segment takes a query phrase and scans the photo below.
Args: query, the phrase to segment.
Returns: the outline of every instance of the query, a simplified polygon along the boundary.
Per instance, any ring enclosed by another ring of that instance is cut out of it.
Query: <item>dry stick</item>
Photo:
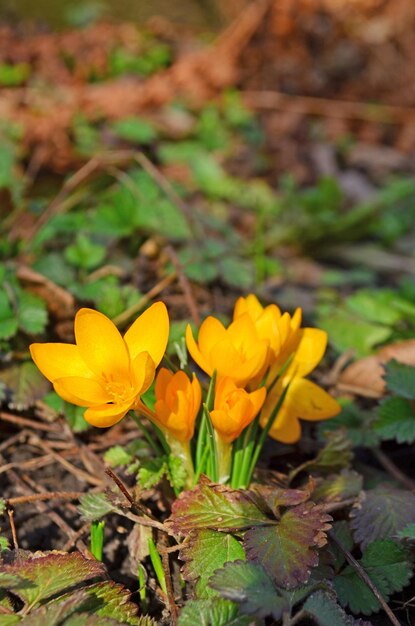
[[[166,552],[162,552],[162,563],[165,577],[167,596],[171,618],[171,622],[172,626],[176,626],[178,623],[178,609],[175,600],[174,595],[174,591],[171,574],[170,564],[169,560],[169,556]]]
[[[31,428],[42,431],[56,433],[60,432],[60,429],[56,425],[48,424],[34,420],[1,411],[0,414],[0,420],[12,423],[17,425]]]
[[[12,508],[8,508],[7,511],[9,519],[12,535],[13,545],[15,550],[18,550],[18,545],[16,529],[14,521],[14,512]]]
[[[356,502],[356,498],[352,498],[341,501],[323,504],[322,503],[322,508],[325,512],[330,513],[335,511],[340,510],[349,506],[353,506]]]
[[[159,522],[148,517],[140,516],[134,514],[130,512],[122,512],[122,515],[128,519],[137,523],[145,527],[154,528],[163,532],[168,533],[166,528],[163,523]]]
[[[167,245],[165,249],[167,254],[170,258],[175,268],[179,283],[182,289],[184,297],[193,320],[198,327],[200,323],[200,317],[196,303],[189,280],[184,273],[180,262],[175,250],[171,245]]]
[[[415,482],[411,480],[408,476],[401,471],[386,454],[378,448],[373,448],[372,453],[383,467],[385,469],[399,482],[407,489],[412,491],[415,490]]]
[[[53,450],[50,445],[36,437],[33,437],[32,440],[36,445],[52,455],[54,459],[79,479],[87,482],[96,486],[102,485],[102,480],[90,475],[86,472],[78,468],[74,465],[65,459],[58,453]]]
[[[76,543],[82,536],[84,534],[89,531],[91,526],[91,522],[86,522],[86,523],[82,525],[80,529],[79,529],[73,534],[72,538],[69,538],[67,542],[62,546],[61,550],[64,551],[69,551]]]
[[[116,326],[121,326],[128,322],[131,317],[136,314],[148,304],[148,302],[161,293],[165,288],[176,280],[176,273],[173,272],[161,280],[136,303],[117,316],[112,320]]]
[[[136,501],[130,493],[125,485],[118,476],[114,473],[110,467],[106,467],[105,472],[116,484],[127,500],[130,504],[133,512],[140,512],[144,514],[147,518],[154,518],[151,514],[141,503]]]
[[[247,105],[253,108],[268,110],[281,109],[305,115],[316,115],[344,119],[370,121],[378,123],[393,124],[407,123],[415,120],[415,108],[358,102],[336,100],[306,96],[296,96],[274,91],[243,91],[243,98]]]
[[[344,546],[340,542],[331,530],[328,534],[330,538],[344,556],[348,562],[355,570],[358,575],[369,588],[375,596],[378,601],[387,615],[389,619],[394,626],[401,626],[400,622],[397,619],[381,594],[365,570]]]
[[[24,429],[13,435],[8,438],[0,444],[0,452],[7,449],[8,448],[12,445],[16,443],[22,444],[25,440],[27,437],[29,433],[30,432]]]
[[[30,503],[37,501],[42,501],[54,499],[61,499],[76,500],[80,498],[83,494],[82,492],[61,492],[58,491],[54,492],[39,493],[25,496],[19,496],[11,498],[6,499],[6,504],[9,506],[13,506],[17,504]]]

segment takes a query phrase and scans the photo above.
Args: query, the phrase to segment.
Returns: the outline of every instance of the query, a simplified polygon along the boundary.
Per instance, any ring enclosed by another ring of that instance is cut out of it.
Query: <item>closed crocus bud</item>
[[[242,387],[260,375],[267,363],[269,348],[269,341],[260,338],[250,315],[243,314],[231,323],[226,329],[220,321],[213,317],[206,318],[201,325],[197,344],[194,338],[190,325],[187,327],[186,334],[187,347],[192,357],[202,370],[211,376],[215,370],[219,377],[227,377]]]
[[[216,432],[223,441],[229,443],[233,441],[241,434],[242,430],[252,422],[260,410],[265,400],[266,394],[265,386],[259,389],[250,393],[243,389],[236,386],[232,379],[228,378],[223,378],[218,380],[215,391],[214,409],[210,413],[211,419]]]
[[[172,437],[181,442],[188,442],[193,436],[196,418],[201,405],[201,386],[194,373],[191,381],[183,371],[179,371],[174,374],[165,368],[161,368],[157,376],[155,390],[156,401],[154,408],[159,423],[170,439]]]

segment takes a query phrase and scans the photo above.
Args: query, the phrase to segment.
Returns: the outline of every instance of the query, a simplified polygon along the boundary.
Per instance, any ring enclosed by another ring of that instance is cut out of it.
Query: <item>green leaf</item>
[[[333,431],[329,431],[325,434],[326,444],[319,452],[316,458],[306,462],[300,466],[302,471],[306,469],[311,473],[316,472],[326,474],[349,467],[353,457],[352,444],[351,440],[347,436],[347,431],[343,429]]]
[[[340,429],[346,429],[347,435],[354,447],[371,447],[379,444],[379,436],[374,431],[373,427],[375,415],[351,403],[345,406],[342,410],[340,414],[326,421],[322,421],[318,426],[318,433],[327,437],[327,433]]]
[[[235,530],[259,525],[274,523],[255,505],[255,497],[247,491],[231,489],[222,485],[206,484],[201,483],[194,490],[184,491],[173,504],[171,517],[166,521],[174,534],[187,535],[193,530],[207,528],[222,530]]]
[[[395,360],[393,360],[385,364],[385,376],[384,376],[388,390],[401,397],[411,400],[415,399],[415,367],[401,363]]]
[[[203,529],[198,531],[193,531],[186,539],[180,554],[180,559],[185,562],[183,573],[185,579],[191,581],[197,580],[196,589],[196,596],[199,598],[206,598],[216,594],[207,584],[209,579],[215,570],[224,566],[225,563],[239,559],[244,559],[245,555],[243,547],[232,535],[207,529]]]
[[[90,270],[95,268],[102,263],[106,255],[106,248],[102,245],[93,243],[88,237],[82,234],[79,234],[74,244],[71,245],[66,248],[64,254],[66,260],[73,265],[86,270]]]
[[[18,322],[16,317],[10,305],[6,292],[2,289],[0,292],[0,339],[8,339],[12,337],[16,334],[18,327]]]
[[[13,366],[1,372],[0,377],[11,393],[11,397],[9,403],[9,407],[20,411],[25,410],[36,403],[36,401],[42,398],[50,388],[50,383],[40,372],[34,363],[30,362],[26,362],[22,364]]]
[[[277,620],[281,619],[283,612],[289,610],[288,600],[280,594],[274,586],[271,580],[261,566],[242,561],[237,561],[226,564],[223,568],[216,571],[209,582],[210,586],[221,594],[223,598],[233,601],[239,604],[241,612],[245,614],[251,614],[260,617],[271,615]]]
[[[412,403],[407,399],[400,397],[394,397],[387,399],[380,404],[379,411],[379,418],[374,424],[375,432],[384,440],[394,439],[399,443],[412,443],[415,439],[415,412]]]
[[[12,591],[26,603],[33,606],[37,605],[43,600],[94,577],[105,575],[105,568],[101,563],[95,560],[88,560],[79,553],[64,554],[48,553],[41,553],[37,552],[23,560],[17,555],[13,563],[0,565],[0,584]]]
[[[129,464],[133,460],[133,456],[123,447],[119,445],[117,445],[110,448],[105,452],[104,457],[104,461],[112,467],[115,468],[120,466]]]
[[[307,502],[289,509],[282,515],[278,525],[273,526],[252,528],[245,533],[244,544],[248,560],[261,565],[272,579],[276,585],[289,589],[308,582],[311,568],[318,564],[318,554],[314,547],[321,547],[327,542],[325,532],[330,526],[331,517],[324,512],[320,507],[311,502]]]
[[[157,138],[157,133],[153,125],[145,119],[138,117],[130,117],[117,121],[112,124],[112,130],[121,138],[133,143],[141,144],[145,145],[150,144]]]
[[[403,589],[409,582],[412,575],[411,567],[404,549],[393,541],[383,540],[369,544],[360,561],[361,565],[387,602],[392,594]],[[340,603],[344,606],[349,606],[352,612],[367,615],[380,610],[381,606],[372,592],[362,581],[354,569],[350,565],[345,568],[343,572],[335,578],[334,584]]]
[[[374,347],[384,342],[390,337],[392,332],[391,328],[374,323],[367,322],[343,310],[331,310],[326,313],[318,315],[318,326],[327,331],[331,342],[339,352],[343,352],[349,349],[353,348],[358,356],[365,356],[371,353]]]
[[[30,335],[35,335],[43,332],[48,322],[48,314],[46,304],[40,297],[25,291],[21,290],[19,295],[18,310],[17,316],[19,328]]]
[[[404,528],[415,520],[415,494],[389,485],[381,485],[371,490],[363,492],[357,506],[351,510],[351,527],[354,532],[354,537],[364,550],[370,542],[380,539],[387,539],[395,536],[397,532]]]
[[[244,259],[228,256],[221,260],[220,265],[220,273],[221,277],[228,285],[242,289],[247,289],[251,288],[255,280],[255,272],[253,263]]]
[[[377,289],[379,290],[361,289],[347,298],[346,304],[348,309],[366,320],[387,326],[393,326],[402,319],[402,313],[394,307],[394,303],[397,297],[395,293],[391,290]]]
[[[120,585],[110,581],[105,581],[88,586],[83,589],[84,600],[77,610],[102,617],[112,618],[121,624],[138,625],[137,610],[137,606],[131,600],[131,593]]]
[[[87,493],[80,498],[79,512],[86,520],[93,521],[97,521],[106,515],[117,510],[111,502],[110,502],[105,493]]]
[[[400,539],[404,539],[413,540],[415,541],[415,523],[413,522],[404,527],[404,528],[396,533],[396,537]]]
[[[63,400],[53,390],[43,398],[43,401],[58,415],[64,416],[70,426],[72,431],[76,433],[82,432],[90,428],[90,424],[84,419],[83,415],[85,411],[85,407],[79,407]]]
[[[207,600],[191,600],[186,603],[181,612],[178,623],[178,626],[253,626],[252,618],[238,615],[238,608],[234,603],[224,600],[216,598]]]
[[[358,626],[358,624],[351,616],[347,615],[330,594],[324,591],[319,590],[311,595],[307,600],[303,606],[303,610],[312,617],[315,622],[320,626]],[[360,622],[360,626],[371,626],[369,622],[363,622],[365,623]]]
[[[317,486],[313,492],[312,496],[314,501],[318,502],[322,501],[327,502],[335,502],[355,497],[360,493],[363,483],[363,477],[355,471],[348,469],[343,469],[340,473],[331,475],[321,481],[317,482]]]
[[[9,542],[7,538],[0,535],[0,552],[1,552],[10,548],[10,546]]]

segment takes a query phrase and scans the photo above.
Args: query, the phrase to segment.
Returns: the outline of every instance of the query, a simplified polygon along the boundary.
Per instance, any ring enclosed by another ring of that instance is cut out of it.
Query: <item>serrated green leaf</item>
[[[131,595],[129,591],[120,585],[110,581],[105,581],[86,587],[82,590],[84,598],[83,602],[79,604],[79,611],[100,616],[100,617],[111,618],[122,624],[134,626],[138,625],[137,610],[137,606],[131,600]]]
[[[343,609],[338,605],[333,596],[326,592],[319,590],[312,594],[307,600],[303,606],[303,610],[312,617],[315,622],[320,626],[352,626],[357,623],[351,616],[347,615]],[[366,622],[366,626],[370,626],[368,622]]]
[[[262,617],[271,615],[277,620],[281,619],[283,612],[289,609],[289,604],[286,598],[279,593],[263,568],[259,565],[242,561],[237,561],[227,564],[221,569],[217,570],[209,581],[209,585],[218,592],[225,599],[233,601],[239,604],[242,613]]]
[[[396,536],[398,539],[402,539],[415,540],[415,523],[410,523],[401,530],[397,532]]]
[[[273,526],[252,528],[245,533],[244,544],[248,560],[261,565],[277,586],[289,589],[293,588],[308,581],[312,568],[318,564],[318,554],[315,548],[323,546],[326,542],[325,531],[330,528],[331,517],[324,512],[320,507],[311,502],[306,502],[295,507],[288,509],[282,516],[277,525]]]
[[[102,564],[94,560],[88,560],[79,553],[64,554],[51,552],[47,553],[35,553],[24,560],[16,557],[14,562],[0,565],[0,581],[4,587],[8,588],[21,598],[24,602],[32,606],[36,606],[43,600],[85,581],[105,574],[105,569]]]
[[[333,502],[342,500],[352,498],[358,495],[362,488],[363,482],[363,477],[353,470],[348,469],[344,469],[338,474],[334,474],[322,480],[317,482],[317,485],[312,495],[314,501],[318,502],[322,501],[327,502]]]
[[[172,514],[167,523],[175,534],[187,535],[192,530],[207,528],[226,530],[248,528],[252,526],[274,523],[255,505],[255,498],[251,496],[249,492],[241,490],[235,490],[221,485],[199,484],[195,489],[183,492],[173,504],[172,509]]]
[[[391,336],[392,330],[391,328],[374,323],[369,323],[354,315],[344,310],[331,310],[326,314],[321,314],[318,318],[318,325],[329,334],[330,340],[339,352],[343,352],[349,349],[353,348],[358,356],[365,356],[371,353],[375,346],[386,341]]]
[[[207,529],[192,532],[187,538],[180,553],[180,559],[185,562],[183,573],[185,579],[191,581],[197,580],[196,589],[196,596],[199,598],[206,598],[216,594],[207,584],[209,579],[214,571],[224,566],[225,563],[239,559],[244,559],[245,555],[243,547],[232,535]]]
[[[405,398],[399,397],[395,397],[387,399],[379,405],[379,418],[374,424],[375,430],[383,440],[395,439],[399,443],[412,443],[415,439],[415,412],[411,402]]]
[[[410,400],[415,399],[415,367],[401,363],[395,360],[392,360],[385,364],[385,376],[384,376],[388,390],[399,396]]]
[[[64,254],[64,258],[73,265],[88,270],[90,270],[95,268],[102,263],[106,255],[106,248],[102,245],[93,243],[89,238],[82,234],[79,234],[74,244],[71,245],[66,248]]]
[[[354,404],[349,404],[343,408],[340,414],[326,421],[321,422],[318,426],[318,430],[320,434],[326,436],[329,432],[341,429],[346,429],[347,435],[354,447],[369,447],[376,446],[379,442],[379,435],[374,432],[373,426],[375,419],[375,415],[368,411],[363,410]]]
[[[43,332],[48,322],[48,314],[45,302],[39,297],[23,290],[21,290],[19,295],[18,304],[18,311],[17,315],[19,328],[30,335],[35,335]]]
[[[238,615],[238,609],[235,603],[216,598],[207,600],[191,600],[186,603],[181,612],[178,623],[178,626],[252,626],[252,618]]]
[[[7,538],[0,535],[0,552],[6,550],[10,548],[9,542]]]
[[[106,515],[114,511],[115,509],[114,505],[109,501],[105,493],[87,493],[80,498],[79,510],[81,514],[86,520],[93,521],[97,521]]]
[[[371,490],[363,492],[357,505],[351,512],[351,527],[354,532],[354,537],[364,550],[369,543],[376,540],[392,538],[399,531],[415,520],[415,494],[389,485],[381,485]]]
[[[387,602],[391,594],[402,590],[409,582],[412,575],[412,570],[405,551],[402,547],[390,540],[382,540],[369,544],[360,561],[361,565]],[[362,581],[353,567],[347,566],[343,572],[335,578],[334,585],[342,606],[349,606],[352,612],[367,615],[380,610],[381,606],[372,592]]]
[[[319,452],[316,458],[301,465],[296,471],[297,473],[306,469],[310,473],[330,473],[348,467],[353,457],[352,446],[351,440],[347,436],[346,428],[333,431],[329,431],[325,434],[326,444]]]
[[[108,464],[113,468],[130,463],[133,459],[132,455],[123,447],[119,445],[117,445],[110,448],[105,452],[104,457],[104,461]]]
[[[30,362],[26,362],[22,364],[13,366],[1,372],[1,379],[5,384],[11,393],[9,404],[10,408],[15,409],[19,411],[24,410],[32,406],[47,393],[50,388],[50,383],[40,372],[34,363]]]
[[[255,269],[253,263],[244,259],[228,256],[221,259],[220,266],[220,273],[221,277],[228,285],[242,289],[247,289],[251,288],[255,280]]]

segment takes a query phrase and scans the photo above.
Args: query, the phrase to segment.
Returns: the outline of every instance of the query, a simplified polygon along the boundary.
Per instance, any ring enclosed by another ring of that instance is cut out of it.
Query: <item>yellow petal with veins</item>
[[[77,376],[55,379],[54,384],[55,392],[67,401],[80,406],[100,405],[111,401],[111,398],[105,389],[98,381]]]
[[[94,375],[83,360],[79,351],[78,346],[70,344],[54,343],[33,343],[30,347],[31,357],[39,369],[46,378],[51,381],[63,377],[72,376],[93,377]]]
[[[166,349],[169,332],[169,321],[167,309],[163,302],[156,302],[140,315],[130,327],[124,335],[124,340],[127,344],[132,360],[141,352],[148,352],[156,367],[160,362]]]
[[[75,336],[77,345],[82,358],[90,369],[98,376],[117,380],[129,378],[130,359],[127,347],[120,333],[112,321],[100,312],[86,308],[78,310],[75,319]]]
[[[295,378],[291,381],[284,403],[286,410],[300,418],[311,421],[316,421],[331,418],[340,412],[341,408],[338,402],[323,389],[319,386],[308,380],[299,378]]]
[[[131,365],[137,395],[140,395],[148,390],[154,379],[155,373],[155,365],[151,357],[148,352],[142,352],[136,356]]]
[[[108,427],[113,425],[120,421],[123,418],[133,405],[132,401],[128,401],[120,404],[106,404],[89,408],[85,411],[84,416],[87,422],[94,426],[102,428]]]

